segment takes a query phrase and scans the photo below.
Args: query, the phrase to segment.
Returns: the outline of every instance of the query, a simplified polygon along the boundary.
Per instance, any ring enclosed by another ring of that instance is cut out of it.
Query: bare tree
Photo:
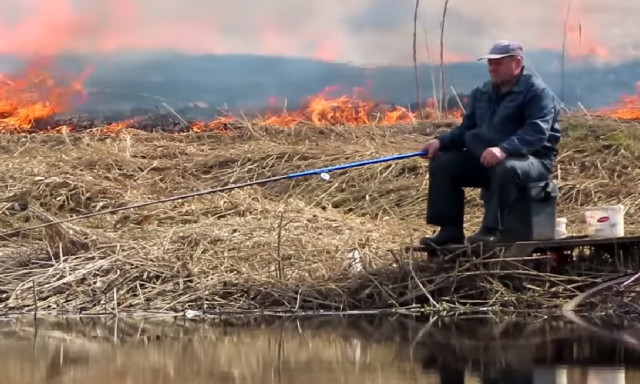
[[[566,45],[568,30],[568,23],[572,2],[572,0],[569,0],[564,22],[563,33],[562,51],[561,58],[561,77],[560,82],[561,80],[560,98],[561,102],[564,102],[565,80],[565,72],[566,50]]]
[[[415,5],[414,17],[413,26],[413,56],[415,77],[416,91],[417,100],[419,107],[421,117],[424,118],[420,88],[420,84],[419,77],[417,59],[417,20],[420,0],[416,0]]]
[[[442,19],[440,24],[441,28],[440,41],[440,69],[441,91],[441,99],[440,104],[443,111],[446,111],[446,93],[445,89],[444,58],[444,35],[446,16],[449,0],[445,0],[444,5]]]

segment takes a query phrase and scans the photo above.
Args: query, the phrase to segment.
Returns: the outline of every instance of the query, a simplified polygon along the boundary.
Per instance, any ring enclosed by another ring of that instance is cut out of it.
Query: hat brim
[[[481,57],[476,60],[478,61],[484,60],[487,59],[498,59],[510,56],[519,56],[515,53],[509,53],[505,54],[489,54],[482,56]]]

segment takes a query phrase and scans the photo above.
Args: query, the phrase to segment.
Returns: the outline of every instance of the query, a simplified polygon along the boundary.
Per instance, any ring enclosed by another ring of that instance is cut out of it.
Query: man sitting
[[[484,217],[479,231],[466,239],[471,244],[497,242],[503,225],[505,211],[515,199],[520,190],[529,183],[548,180],[551,175],[561,135],[558,122],[559,108],[551,91],[540,78],[524,73],[523,47],[517,43],[508,41],[500,41],[493,45],[488,54],[480,58],[488,60],[488,69],[491,80],[471,91],[469,107],[460,125],[427,142],[422,148],[430,159],[427,213],[426,223],[439,226],[440,230],[435,236],[422,238],[420,243],[424,246],[434,245],[463,244],[465,239],[463,228],[465,197],[463,187],[485,188],[486,192]]]

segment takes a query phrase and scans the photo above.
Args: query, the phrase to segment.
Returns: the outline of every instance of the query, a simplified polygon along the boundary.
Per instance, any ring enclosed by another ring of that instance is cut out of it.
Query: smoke
[[[328,0],[316,1],[282,0],[261,1],[251,0],[192,0],[187,3],[179,0],[29,0],[18,2],[2,0],[0,4],[0,53],[45,54],[77,52],[92,53],[175,51],[192,54],[213,53],[240,53],[302,57],[377,65],[391,64],[406,65],[411,63],[411,43],[414,0]],[[551,0],[525,1],[485,0],[481,1],[451,0],[445,36],[447,54],[453,58],[475,57],[485,51],[492,41],[507,38],[519,40],[529,49],[561,47],[564,15],[568,1]],[[629,15],[640,14],[640,3],[626,0],[573,0],[571,45],[574,52],[589,52],[609,61],[636,58],[640,43],[635,35],[635,19]],[[443,1],[422,1],[420,18],[420,38],[423,46],[422,24],[426,25],[431,45],[437,46]]]
[[[108,0],[0,0],[0,55],[0,72],[20,68],[16,58],[31,59],[35,56],[56,56],[56,62],[69,72],[81,73],[90,66],[89,97],[83,107],[90,109],[129,109],[137,106],[152,107],[164,100],[175,106],[183,102],[203,101],[217,107],[226,103],[235,108],[261,107],[273,100],[292,108],[309,95],[322,91],[324,87],[338,85],[348,92],[353,87],[367,86],[369,97],[379,100],[408,103],[413,101],[412,45],[414,0],[329,0],[313,1],[291,0]],[[485,0],[481,1],[451,0],[447,14],[444,57],[447,62],[472,62],[496,40],[514,39],[524,43],[528,61],[556,91],[559,83],[557,52],[562,46],[564,20],[568,1],[552,0]],[[567,38],[570,63],[600,62],[617,64],[640,57],[640,40],[636,36],[633,15],[640,14],[640,3],[626,0],[573,0]],[[635,70],[620,66],[624,71],[617,74],[611,69],[583,71],[573,68],[566,78],[568,105],[578,101],[587,106],[609,103],[622,93],[633,93],[640,74]],[[439,38],[443,2],[421,1],[418,31],[418,55],[420,62],[437,62],[439,58]],[[472,63],[450,67],[446,81],[460,92],[468,92],[487,74],[483,65]],[[428,71],[422,71],[422,94],[429,95],[432,91]],[[343,63],[384,67],[371,70]],[[425,38],[430,46],[432,57],[426,55]],[[535,52],[554,49],[554,54]],[[263,55],[267,57],[237,55]]]

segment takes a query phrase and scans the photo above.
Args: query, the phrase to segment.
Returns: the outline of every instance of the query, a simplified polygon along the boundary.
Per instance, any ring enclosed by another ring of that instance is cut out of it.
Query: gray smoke
[[[151,108],[165,101],[177,107],[203,101],[215,108],[227,105],[233,109],[262,108],[271,97],[293,108],[327,86],[339,85],[346,94],[353,88],[372,84],[367,95],[376,100],[405,104],[415,101],[412,61],[412,24],[414,0],[324,0],[320,1],[280,0],[263,1],[249,0],[193,0],[186,3],[176,0],[34,0],[19,2],[0,0],[0,52],[7,54],[0,61],[0,70],[9,72],[21,68],[15,53],[64,53],[57,60],[58,67],[68,72],[80,72],[92,64],[94,70],[87,84],[92,92],[83,110],[124,110],[136,107]],[[535,69],[559,94],[560,90],[559,51],[562,41],[562,25],[567,2],[558,0],[516,1],[491,0],[471,1],[451,0],[446,22],[445,49],[447,59],[468,62],[450,65],[447,70],[447,91],[452,85],[459,92],[467,92],[486,78],[485,64],[475,62],[474,58],[485,52],[493,41],[508,38],[519,40],[525,45],[528,67]],[[570,106],[580,102],[589,108],[611,104],[623,93],[634,93],[640,74],[637,63],[640,40],[635,35],[635,15],[639,14],[640,3],[626,0],[574,0],[568,40],[568,53],[591,53],[595,58],[572,59],[566,75],[565,100]],[[424,24],[434,59],[438,57],[439,25],[444,1],[422,1],[418,30],[419,59],[426,62]],[[420,71],[423,95],[432,95],[429,67],[423,66]],[[335,63],[313,61],[314,58],[329,59]],[[374,70],[361,65],[375,65]]]
[[[52,46],[58,49],[111,52],[119,50],[151,51],[174,50],[194,54],[207,53],[282,54],[300,57],[311,57],[329,44],[332,58],[338,61],[377,65],[407,65],[411,63],[411,41],[414,0],[329,0],[315,1],[281,0],[260,1],[252,0],[192,0],[187,3],[177,0],[33,0],[19,2],[0,0],[0,17],[4,34],[0,49],[8,51],[20,42],[23,50],[30,46],[44,50]],[[446,25],[446,49],[454,54],[475,57],[485,51],[492,41],[507,38],[519,40],[531,50],[542,48],[561,48],[564,18],[568,0],[509,1],[497,0],[470,1],[451,0]],[[609,49],[611,59],[626,60],[637,58],[640,42],[636,35],[635,15],[640,14],[640,3],[626,0],[573,0],[571,16],[572,35],[568,41],[574,51],[596,45]],[[422,1],[419,23],[426,25],[431,45],[437,46],[443,2],[437,1]]]

